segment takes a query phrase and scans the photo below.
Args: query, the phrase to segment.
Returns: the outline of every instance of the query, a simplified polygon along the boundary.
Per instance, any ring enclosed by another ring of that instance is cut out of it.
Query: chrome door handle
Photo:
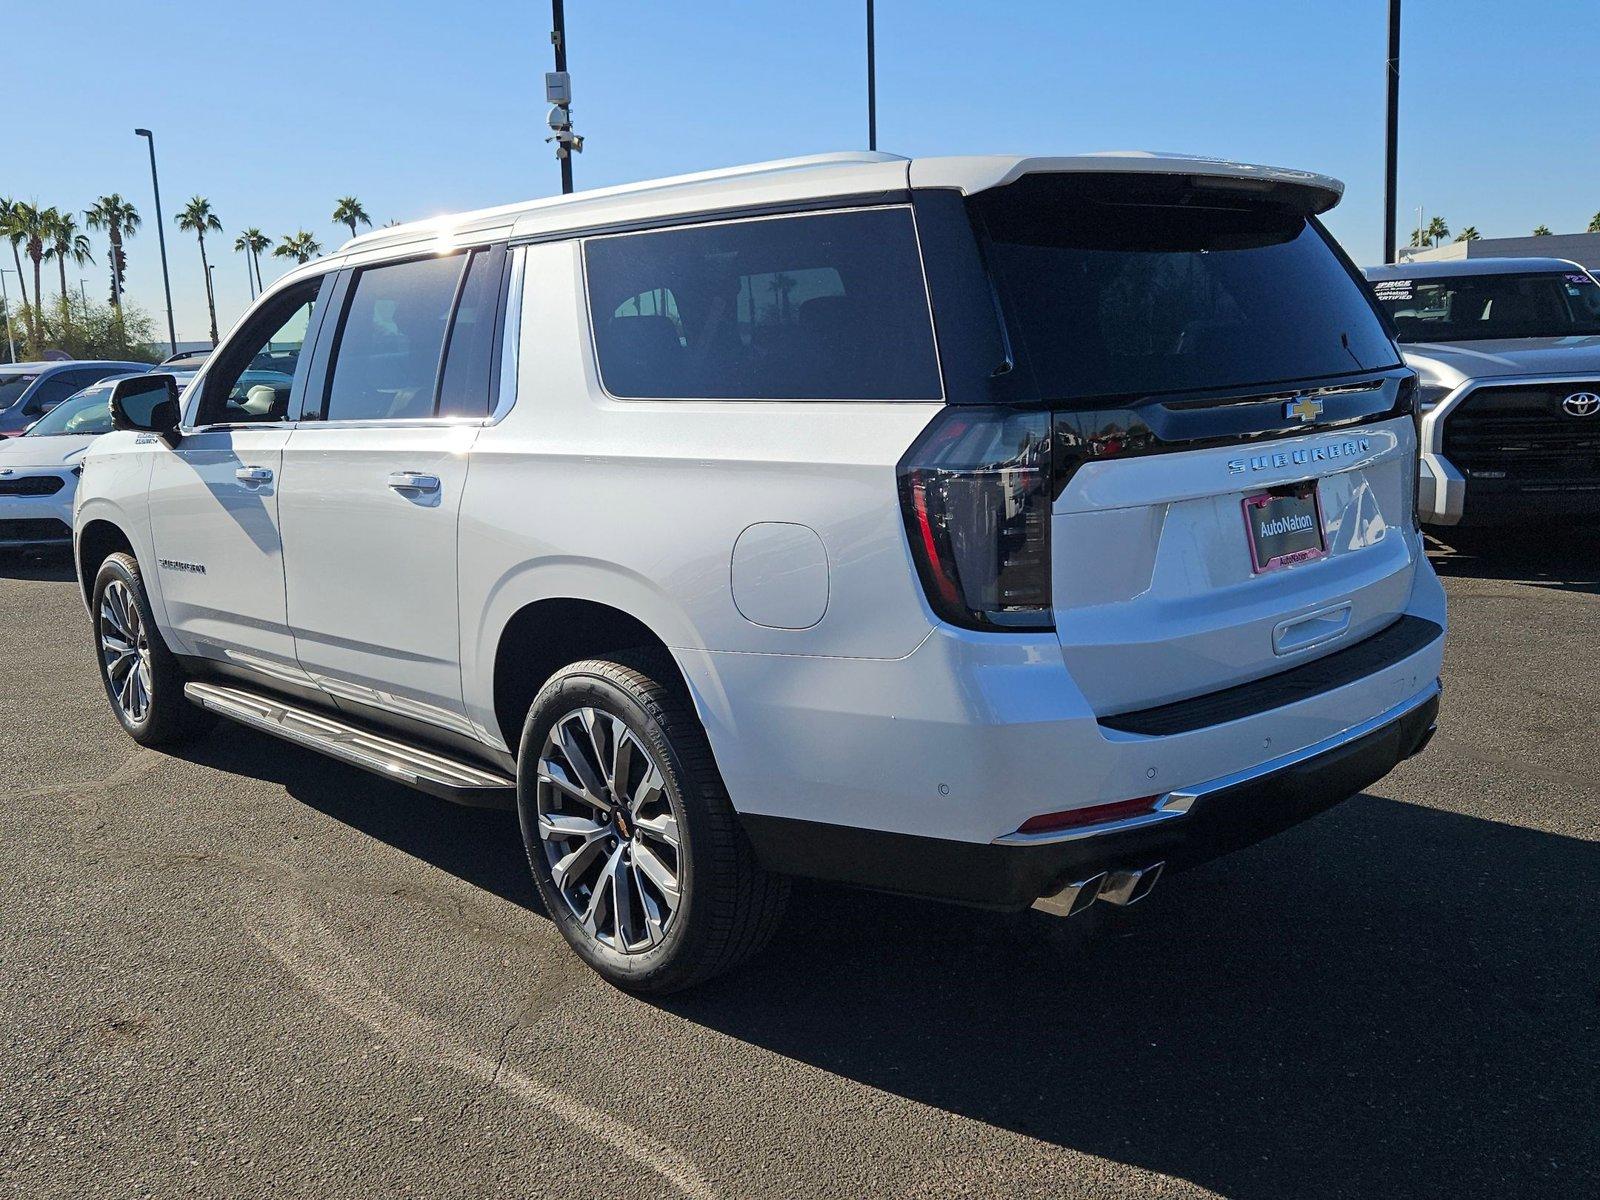
[[[236,479],[245,484],[254,485],[271,483],[273,479],[273,471],[269,468],[254,466],[242,466],[235,471]]]
[[[410,471],[392,472],[388,477],[387,484],[391,489],[404,492],[418,492],[427,493],[438,492],[441,488],[441,482],[438,476]]]

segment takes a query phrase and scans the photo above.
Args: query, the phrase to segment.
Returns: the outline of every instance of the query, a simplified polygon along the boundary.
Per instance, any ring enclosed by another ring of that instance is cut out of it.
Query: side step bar
[[[331,716],[235,686],[193,681],[184,684],[185,697],[196,705],[240,723],[459,804],[475,807],[513,809],[517,782],[509,776],[375,734]]]

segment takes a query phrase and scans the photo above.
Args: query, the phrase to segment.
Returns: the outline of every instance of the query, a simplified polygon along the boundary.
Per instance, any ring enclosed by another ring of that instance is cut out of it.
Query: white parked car
[[[918,159],[848,153],[679,177],[370,232],[268,289],[183,393],[157,376],[116,386],[114,432],[87,454],[76,516],[76,560],[109,698],[125,730],[146,745],[186,736],[204,709],[461,802],[516,808],[532,872],[551,916],[578,954],[621,986],[665,992],[727,969],[771,937],[793,874],[983,905],[1067,912],[1143,897],[1164,867],[1190,866],[1309,816],[1367,786],[1425,743],[1435,723],[1445,606],[1415,525],[1415,386],[1358,275],[1316,220],[1342,190],[1323,176],[1206,160],[1142,155]]]
[[[71,545],[73,508],[81,457],[96,438],[112,430],[109,406],[111,382],[96,384],[56,405],[21,436],[0,441],[0,550],[65,548]]]

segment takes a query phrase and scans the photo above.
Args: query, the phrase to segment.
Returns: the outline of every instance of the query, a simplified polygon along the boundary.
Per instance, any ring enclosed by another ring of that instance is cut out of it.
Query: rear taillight
[[[1051,484],[1051,415],[1047,412],[951,406],[943,409],[902,458],[898,470],[901,501],[912,554],[930,604],[940,619],[967,628],[991,630],[1053,629],[1050,552]]]

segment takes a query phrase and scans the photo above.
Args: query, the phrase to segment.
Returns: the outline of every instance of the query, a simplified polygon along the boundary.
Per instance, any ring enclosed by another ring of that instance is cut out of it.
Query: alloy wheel
[[[149,638],[131,589],[122,580],[112,580],[103,590],[99,608],[99,637],[103,663],[111,693],[123,715],[134,724],[142,723],[149,714],[153,695],[152,672]]]
[[[601,709],[586,706],[560,716],[547,735],[538,761],[536,809],[539,835],[556,891],[590,937],[620,954],[639,954],[658,945],[671,927],[682,901],[679,814],[667,789],[661,763],[621,719]]]

